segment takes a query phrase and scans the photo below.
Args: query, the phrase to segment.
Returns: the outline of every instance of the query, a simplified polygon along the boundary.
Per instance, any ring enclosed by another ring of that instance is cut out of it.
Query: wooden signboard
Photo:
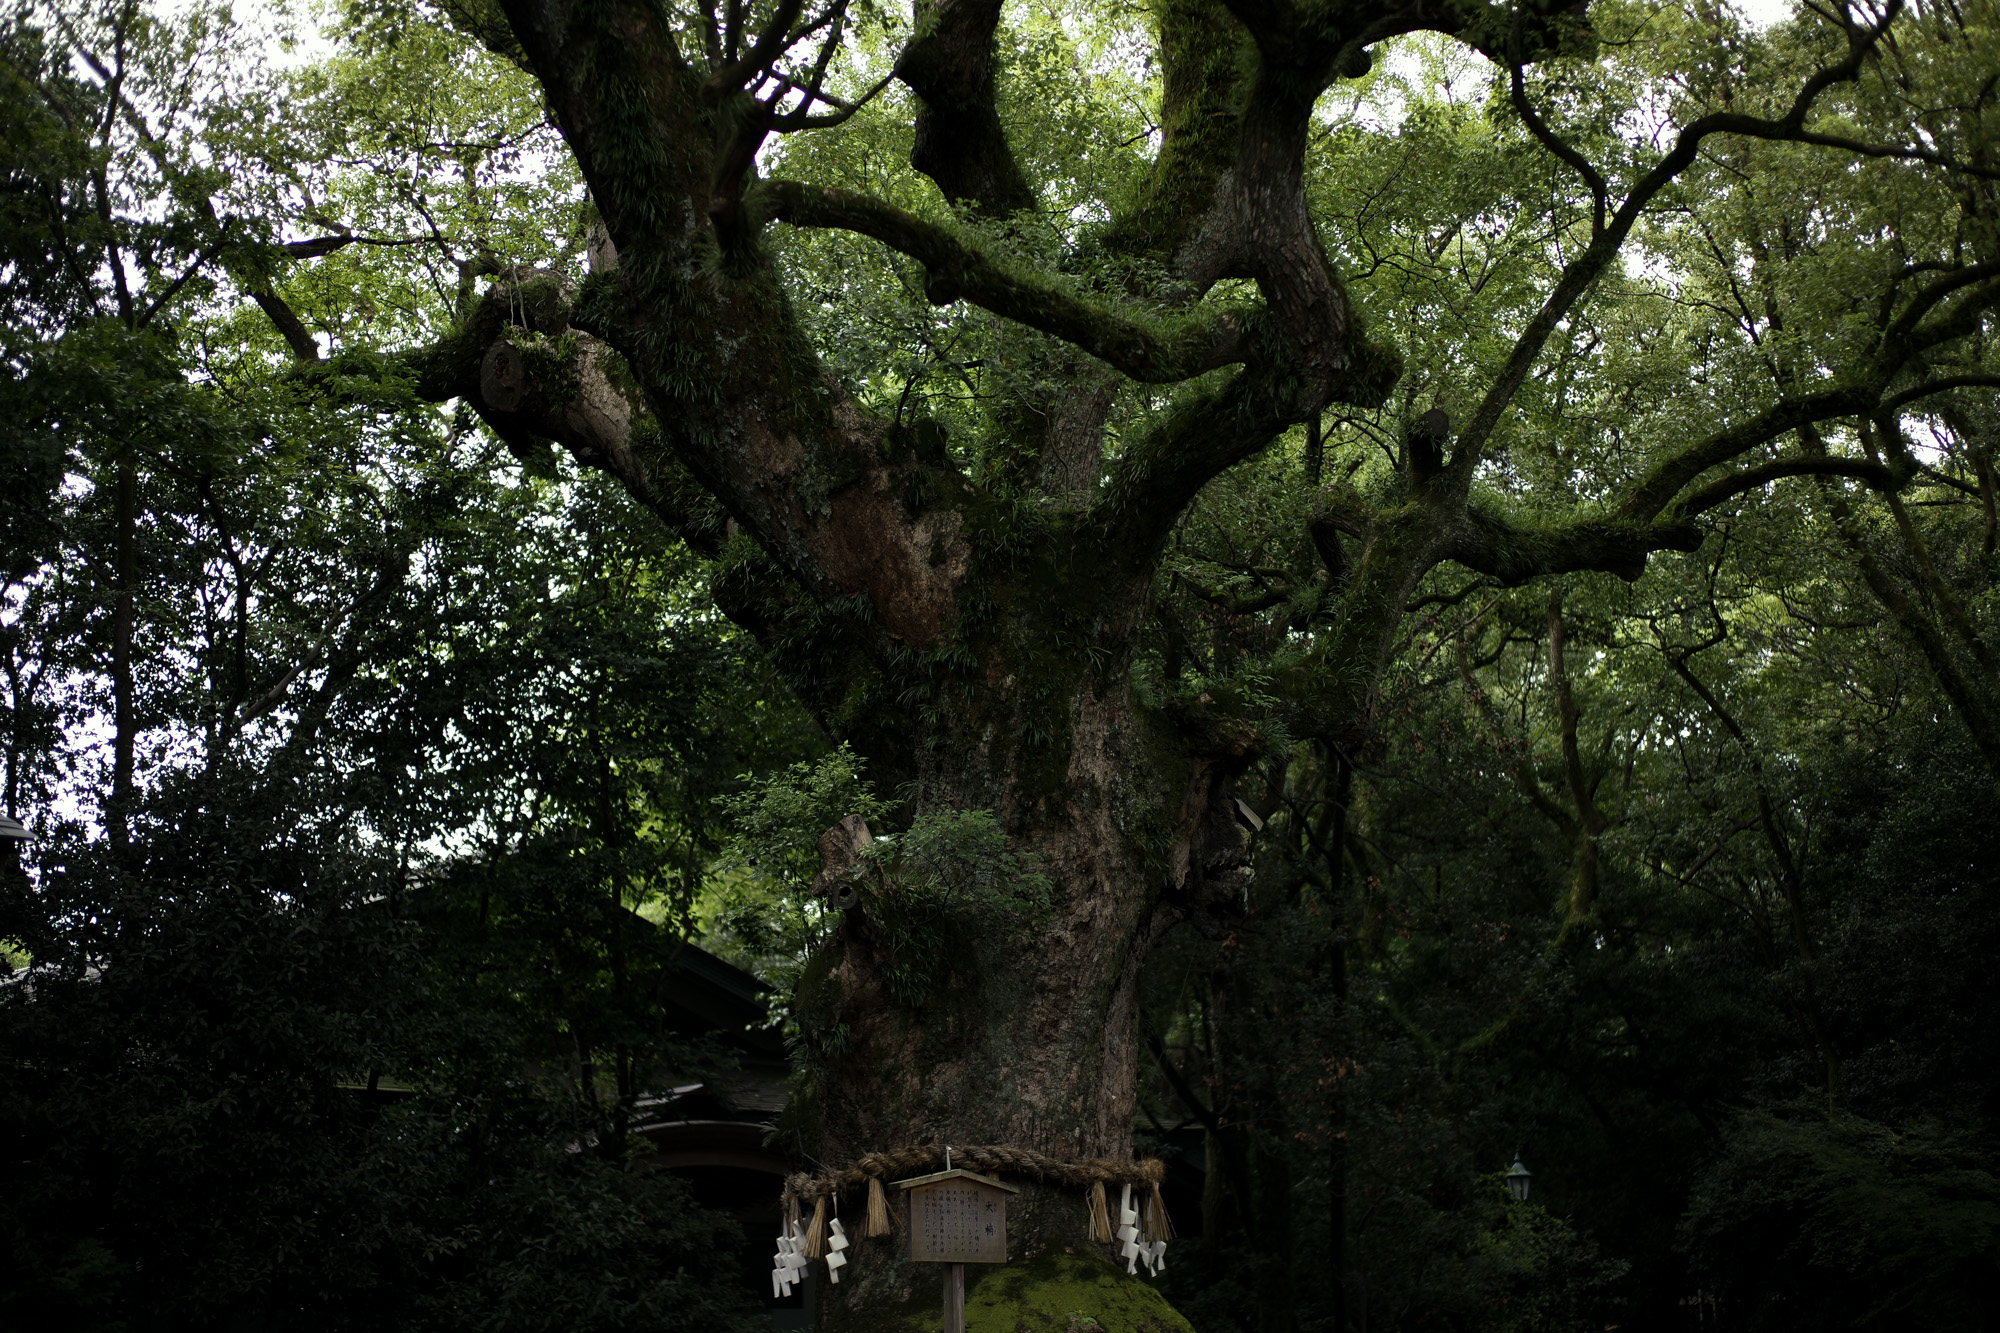
[[[968,1263],[1004,1264],[1007,1258],[1006,1197],[1019,1189],[963,1169],[948,1170],[897,1182],[895,1187],[906,1192],[909,1202],[910,1257],[913,1261],[946,1263],[943,1287],[944,1333],[964,1333],[964,1265]]]
[[[919,1262],[1002,1264],[1007,1261],[1006,1209],[1007,1195],[1020,1192],[1014,1187],[960,1168],[899,1182],[897,1188],[907,1191],[910,1205],[910,1259]]]

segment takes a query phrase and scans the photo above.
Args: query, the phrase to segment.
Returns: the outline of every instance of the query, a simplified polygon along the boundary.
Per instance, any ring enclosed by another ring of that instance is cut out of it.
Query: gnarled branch
[[[1878,463],[1830,457],[1803,457],[1777,460],[1742,470],[1721,478],[1677,503],[1673,512],[1679,520],[1691,519],[1716,507],[1734,497],[1783,478],[1802,476],[1842,476],[1854,478],[1879,491],[1893,491],[1904,481],[1887,467]]]
[[[1225,310],[1204,318],[1153,318],[1076,295],[1054,278],[1015,269],[962,237],[958,232],[857,192],[772,180],[758,185],[752,198],[773,217],[796,226],[847,230],[871,237],[926,265],[928,297],[941,306],[962,299],[1082,348],[1133,379],[1154,383],[1175,383],[1245,358],[1249,321],[1244,312]]]
[[[1847,385],[1779,402],[1751,419],[1721,430],[1655,465],[1648,475],[1627,494],[1616,510],[1620,517],[1631,522],[1649,522],[1658,516],[1704,472],[1728,462],[1765,443],[1813,422],[1863,413],[1873,408],[1879,393],[1873,386]]]
[[[1442,546],[1443,556],[1510,587],[1549,575],[1590,570],[1611,573],[1629,582],[1639,578],[1651,553],[1661,550],[1692,551],[1701,546],[1702,532],[1691,523],[1640,523],[1597,514],[1546,525],[1516,520],[1475,502],[1467,507],[1464,518],[1448,532]]]
[[[1011,149],[994,103],[993,44],[1002,9],[1001,0],[926,0],[918,5],[918,34],[905,46],[893,73],[922,100],[916,123],[910,163],[935,182],[948,202],[968,204],[977,214],[999,218],[1034,208],[1037,198]]]

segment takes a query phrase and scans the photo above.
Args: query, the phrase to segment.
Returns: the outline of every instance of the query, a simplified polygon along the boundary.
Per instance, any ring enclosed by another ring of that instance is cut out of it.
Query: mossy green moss
[[[1048,1252],[1030,1261],[994,1267],[967,1265],[966,1333],[1180,1333],[1193,1333],[1192,1325],[1144,1280],[1131,1276],[1091,1254]],[[904,1308],[871,1320],[871,1327],[886,1333],[934,1333],[942,1328],[941,1278],[927,1275],[914,1284],[911,1301]]]
[[[1151,1285],[1089,1254],[1047,1252],[1029,1263],[986,1269],[969,1269],[965,1313],[966,1333],[1068,1333],[1076,1326],[1088,1328],[1091,1319],[1106,1333],[1193,1333],[1192,1326]]]

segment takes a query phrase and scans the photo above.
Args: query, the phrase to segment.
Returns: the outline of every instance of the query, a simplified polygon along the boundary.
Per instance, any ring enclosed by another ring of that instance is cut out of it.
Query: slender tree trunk
[[[114,725],[112,790],[106,808],[106,824],[114,850],[122,856],[129,850],[129,822],[134,790],[136,724],[133,657],[136,609],[137,561],[136,551],[137,497],[136,462],[129,447],[116,466],[114,505],[114,600],[111,671],[114,700]]]
[[[1257,1314],[1260,1333],[1293,1333],[1297,1326],[1297,1292],[1293,1205],[1293,1160],[1266,1135],[1260,1135],[1254,1155],[1254,1167],[1257,1184],[1256,1216],[1254,1229]]]
[[[1983,519],[1981,541],[1981,553],[1990,556],[1996,552],[1996,534],[2000,534],[2000,506],[1996,506],[1996,484],[1993,465],[1985,450],[1974,447],[1973,454],[1976,476],[1978,480]]]
[[[1760,827],[1774,858],[1780,890],[1786,902],[1802,980],[1803,1014],[1816,1052],[1822,1064],[1829,1114],[1845,1109],[1844,1066],[1831,1037],[1817,989],[1818,959],[1807,920],[1803,875],[1770,796],[1761,759],[1735,717],[1691,670],[1686,658],[1669,656],[1669,665],[1711,710],[1743,751],[1750,764],[1756,786]]]
[[[1560,739],[1565,775],[1575,813],[1574,872],[1567,905],[1564,933],[1591,920],[1599,882],[1599,837],[1609,822],[1594,802],[1594,787],[1583,765],[1578,739],[1579,712],[1575,702],[1566,665],[1566,638],[1559,593],[1550,601],[1547,613],[1548,655],[1551,687],[1556,697]]]
[[[1851,508],[1837,483],[1821,479],[1821,491],[1833,516],[1835,529],[1855,560],[1862,577],[1876,599],[1909,634],[1964,723],[1996,783],[2000,783],[2000,731],[1981,693],[1958,665],[1947,641],[1881,564],[1863,536]],[[1804,451],[1817,456],[1826,453],[1823,439],[1815,428],[1803,427],[1797,432]]]
[[[1988,692],[2000,686],[2000,663],[1975,626],[1961,598],[1939,569],[1923,536],[1912,520],[1899,494],[1891,490],[1883,495],[1905,550],[1913,560],[1924,585],[1945,620],[1981,669]],[[1860,437],[1872,461],[1879,461],[1875,436],[1864,420],[1861,424]],[[1895,423],[1883,423],[1879,429],[1882,434],[1900,446],[1902,442]]]
[[[1332,918],[1329,972],[1333,990],[1344,1015],[1349,993],[1347,949],[1347,933],[1356,913],[1347,900],[1346,840],[1353,771],[1346,754],[1336,754],[1333,833],[1328,850],[1329,912]],[[1328,1224],[1329,1228],[1328,1283],[1334,1333],[1344,1333],[1348,1327],[1348,1225],[1347,1214],[1349,1129],[1342,1098],[1337,1100],[1329,1145]]]
[[[0,628],[0,646],[7,654],[5,669],[8,685],[8,727],[5,752],[4,809],[9,816],[17,816],[21,797],[23,743],[34,692],[40,677],[39,671],[24,680],[19,664],[14,655],[16,643],[20,642],[17,628]]]

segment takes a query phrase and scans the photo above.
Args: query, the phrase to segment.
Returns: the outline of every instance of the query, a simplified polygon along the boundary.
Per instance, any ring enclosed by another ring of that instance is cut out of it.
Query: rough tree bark
[[[880,790],[914,790],[913,810],[991,809],[1057,885],[1052,919],[1031,948],[966,952],[936,1002],[913,1008],[891,998],[889,935],[858,908],[802,982],[797,1009],[816,1053],[817,1158],[828,1165],[907,1143],[1009,1144],[1061,1157],[1129,1157],[1135,1093],[1134,983],[1151,944],[1176,920],[1212,918],[1237,890],[1246,841],[1229,806],[1229,784],[1263,744],[1257,712],[1223,692],[1150,707],[1128,677],[1167,538],[1206,483],[1336,402],[1378,404],[1400,373],[1396,353],[1369,341],[1305,209],[1304,154],[1314,101],[1337,80],[1366,70],[1368,45],[1419,28],[1447,32],[1512,65],[1587,38],[1576,6],[1167,0],[1155,8],[1165,132],[1150,185],[1105,232],[1107,246],[1156,261],[1173,319],[999,261],[983,247],[983,222],[1037,206],[994,101],[998,0],[919,0],[913,37],[894,70],[918,101],[913,160],[959,213],[950,226],[826,184],[755,179],[755,153],[765,137],[839,119],[845,107],[817,97],[815,42],[839,41],[842,7],[730,5],[710,28],[643,0],[504,0],[455,6],[455,17],[539,79],[604,222],[591,276],[575,289],[551,274],[504,273],[448,341],[403,358],[420,393],[465,399],[519,452],[557,445],[605,472],[715,563],[718,603],[760,639],[809,707],[866,757]],[[1311,528],[1339,592],[1312,658],[1281,682],[1292,732],[1347,745],[1368,729],[1370,697],[1417,583],[1448,560],[1512,584],[1577,568],[1638,576],[1650,551],[1698,544],[1697,516],[1748,487],[1809,471],[1893,485],[1882,469],[1848,459],[1795,458],[1717,474],[1804,423],[1869,409],[1922,346],[1919,315],[1870,381],[1798,396],[1670,455],[1616,501],[1557,523],[1523,527],[1471,502],[1479,459],[1544,342],[1604,270],[1647,205],[1713,134],[1795,135],[1820,88],[1852,76],[1879,32],[1856,27],[1851,58],[1806,87],[1790,120],[1718,116],[1692,125],[1622,203],[1600,195],[1599,223],[1454,444],[1441,413],[1419,426],[1400,499],[1385,507],[1336,484],[1323,493]],[[968,303],[1072,345],[1087,371],[1015,442],[1028,504],[973,484],[930,423],[895,423],[864,411],[817,362],[758,235],[773,223],[863,233],[924,264],[934,304]],[[866,1251],[828,1298],[835,1327],[870,1327],[907,1300],[933,1299],[884,1249]],[[1176,385],[1220,369],[1108,462],[1097,437],[1121,381]],[[1084,1246],[1081,1203],[1030,1190],[1016,1216],[1016,1250]],[[1260,298],[1250,313],[1204,307],[1201,296],[1228,278],[1252,279]],[[1944,291],[1925,308],[1941,323],[1993,294],[1986,280]]]

